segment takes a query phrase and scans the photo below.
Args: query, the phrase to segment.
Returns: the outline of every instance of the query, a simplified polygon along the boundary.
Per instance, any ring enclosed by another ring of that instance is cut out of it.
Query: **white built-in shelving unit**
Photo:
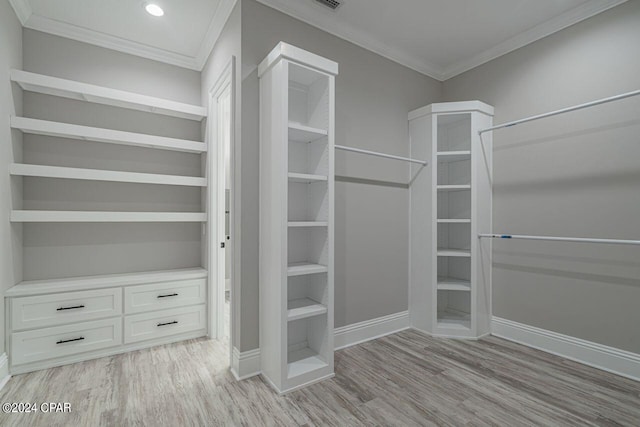
[[[285,392],[334,375],[333,350],[333,298],[334,142],[334,81],[339,66],[334,62],[284,43],[279,43],[259,66],[260,88],[260,311],[261,367],[263,375],[278,392]]]
[[[11,373],[20,373],[131,350],[205,335],[207,331],[207,304],[208,272],[202,255],[204,266],[139,272],[114,271],[110,274],[76,277],[43,277],[18,283],[5,292],[7,338]],[[113,107],[169,116],[180,119],[199,122],[207,116],[207,108],[129,92],[13,69],[9,77],[25,91]],[[139,185],[152,185],[165,190],[171,187],[193,187],[199,191],[201,201],[208,198],[208,179],[203,172],[206,158],[200,157],[192,176],[108,169],[109,159],[104,160],[104,169],[18,162],[10,165],[8,173],[18,179],[36,179],[35,186],[44,181],[61,180],[68,182],[102,182],[122,186],[139,186],[124,191],[130,195],[145,189]],[[154,149],[201,156],[207,155],[207,146],[204,142],[25,117],[11,117],[11,127],[28,135],[52,137],[60,141],[85,141],[89,144],[109,144],[113,150]],[[68,223],[69,228],[81,223],[207,223],[208,215],[202,202],[201,211],[193,212],[192,206],[184,207],[173,201],[180,211],[65,210],[13,209],[9,220],[21,227],[31,227],[33,223],[51,224]],[[56,156],[55,150],[46,150],[38,157]],[[206,238],[200,238],[203,255],[208,249]],[[126,151],[119,156],[112,151],[114,158],[128,158]],[[104,242],[96,241],[91,243],[97,249]],[[73,233],[73,228],[55,229]],[[102,163],[102,159],[92,159],[93,164]],[[300,302],[299,310],[307,305]],[[23,256],[31,256],[27,250]]]
[[[493,107],[477,101],[434,104],[412,111],[409,115],[412,157],[431,158],[428,168],[413,171],[416,175],[411,188],[411,225],[412,229],[411,252],[411,311],[412,325],[433,335],[463,338],[478,338],[489,333],[491,312],[490,289],[491,260],[490,243],[477,239],[477,230],[491,229],[491,197],[492,141],[488,134],[480,137],[478,130],[492,126]]]

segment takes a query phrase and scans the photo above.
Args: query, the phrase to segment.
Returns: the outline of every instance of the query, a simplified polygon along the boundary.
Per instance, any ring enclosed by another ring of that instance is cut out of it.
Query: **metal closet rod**
[[[499,129],[509,127],[528,122],[565,113],[574,111],[611,102],[635,96],[640,95],[640,90],[636,90],[631,92],[625,93],[618,95],[589,102],[558,110],[529,117],[501,124],[488,128],[480,130],[478,134]]]
[[[373,151],[356,148],[339,145],[335,145],[336,149],[358,153],[397,160],[415,163],[425,166],[429,163],[428,162],[421,160],[392,155]]]
[[[479,238],[511,239],[535,240],[550,241],[560,241],[582,243],[618,244],[623,245],[636,245],[640,246],[640,240],[631,240],[609,239],[587,238],[562,237],[546,236],[518,235],[504,234],[478,234]]]

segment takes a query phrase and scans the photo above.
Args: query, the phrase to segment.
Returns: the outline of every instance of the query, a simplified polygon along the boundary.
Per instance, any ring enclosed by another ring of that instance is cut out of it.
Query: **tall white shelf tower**
[[[262,374],[278,392],[286,392],[334,375],[333,349],[334,297],[334,112],[335,75],[339,72],[337,63],[285,43],[280,42],[259,66],[260,90],[260,339]]]
[[[479,135],[479,130],[492,126],[493,107],[478,101],[433,104],[413,111],[409,115],[412,157],[432,159],[423,171],[412,166],[415,179],[411,188],[411,287],[410,310],[413,326],[434,335],[461,338],[478,338],[490,332],[491,310],[491,241],[478,239],[478,232],[490,233],[492,225],[492,192],[491,188],[492,162],[492,137],[490,133]]]

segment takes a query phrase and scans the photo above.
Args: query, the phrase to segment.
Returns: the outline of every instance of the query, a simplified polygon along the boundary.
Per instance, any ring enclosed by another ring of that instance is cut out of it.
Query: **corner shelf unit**
[[[413,231],[411,253],[411,317],[414,326],[436,336],[476,339],[490,333],[491,305],[491,277],[490,242],[477,239],[478,230],[491,230],[491,195],[492,145],[491,134],[480,136],[478,130],[492,126],[493,107],[477,101],[434,104],[412,111],[409,115],[412,156],[432,159],[428,166],[416,179],[411,189],[411,225]]]
[[[334,62],[281,42],[273,50],[259,66],[260,92],[260,328],[262,376],[281,394],[334,375],[333,348],[333,314],[334,274],[333,270],[334,170],[334,82],[339,66]]]
[[[194,239],[200,253],[197,262],[192,256],[165,266],[173,254],[154,259],[153,270],[137,274],[130,271],[147,269],[148,252],[122,268],[114,259],[101,264],[105,253],[113,255],[114,249],[104,253],[104,236],[113,230],[115,236],[122,236],[130,230],[145,230],[132,241],[147,248],[154,243],[147,236],[171,236],[175,227],[192,232],[197,225],[138,225],[144,223],[206,223],[208,215],[205,202],[208,198],[208,178],[204,176],[146,173],[125,170],[127,162],[136,165],[136,159],[127,157],[134,147],[175,152],[150,156],[145,168],[152,167],[161,171],[176,158],[181,162],[177,173],[203,175],[208,150],[205,142],[138,133],[25,117],[11,117],[10,127],[30,136],[23,144],[37,161],[23,161],[16,157],[8,170],[19,193],[9,219],[27,235],[43,232],[49,236],[48,245],[63,252],[64,263],[51,263],[28,277],[5,292],[7,350],[11,373],[21,373],[206,335],[208,327],[208,273],[205,258],[210,245],[205,236]],[[207,118],[207,108],[19,70],[11,70],[10,79],[26,91],[97,104],[197,121]],[[71,245],[63,241],[56,247],[56,239],[76,233],[74,227],[80,227],[88,268],[75,268],[83,263],[70,255],[79,252],[64,252]],[[56,138],[60,151],[43,148],[41,136]],[[114,210],[89,210],[101,205],[95,201],[118,203]],[[86,147],[72,152],[68,140],[87,141]],[[152,198],[138,201],[141,192],[150,189],[139,184],[154,186]],[[34,266],[39,256],[22,247],[25,261],[31,255]],[[109,235],[111,246],[132,244]],[[172,211],[145,211],[158,209],[154,203],[165,205]],[[179,193],[188,193],[188,198],[165,200]],[[183,243],[168,239],[173,248],[184,248]],[[81,194],[76,201],[67,199],[75,191]],[[83,271],[111,273],[84,276]],[[197,123],[189,123],[184,129],[200,127]],[[115,223],[111,227],[86,223]],[[108,192],[107,198],[102,201],[102,189]],[[300,303],[298,310],[305,311],[306,304]],[[117,225],[123,223],[135,223],[130,226]],[[95,168],[84,168],[88,162]],[[147,152],[134,152],[141,157]],[[65,187],[74,189],[62,193]],[[49,210],[63,206],[64,210]],[[205,264],[194,268],[196,262]]]

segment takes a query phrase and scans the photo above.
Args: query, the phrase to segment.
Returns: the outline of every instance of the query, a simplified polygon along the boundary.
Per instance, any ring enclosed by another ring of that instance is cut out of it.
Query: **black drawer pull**
[[[78,338],[65,340],[61,340],[56,343],[57,344],[61,344],[71,342],[80,341],[85,339],[84,337],[80,337]]]
[[[78,306],[62,307],[58,308],[57,311],[69,310],[76,309],[84,308],[86,306],[84,305],[76,305]]]
[[[158,322],[157,327],[165,326],[167,325],[178,324],[178,321],[171,321],[173,322],[159,323]]]
[[[172,293],[174,294],[170,294],[158,295],[157,298],[162,298],[178,296],[180,294],[176,293]]]

